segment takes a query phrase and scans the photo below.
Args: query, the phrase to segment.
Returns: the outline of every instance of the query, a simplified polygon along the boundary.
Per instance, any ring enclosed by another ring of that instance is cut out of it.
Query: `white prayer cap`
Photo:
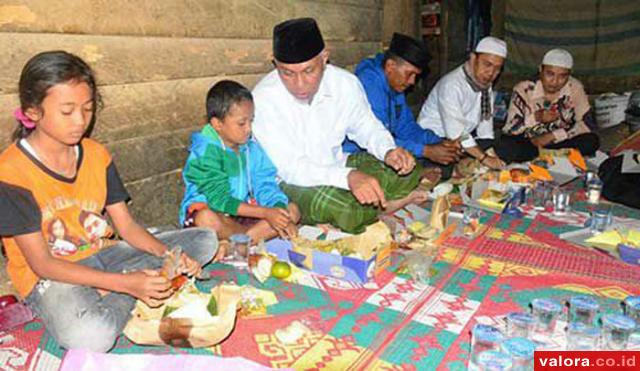
[[[571,54],[567,51],[563,49],[553,49],[548,51],[544,56],[542,61],[542,65],[555,66],[568,69],[572,69],[573,65],[573,59]]]
[[[484,53],[493,54],[506,59],[507,53],[507,46],[504,40],[494,37],[489,36],[485,37],[479,41],[475,49],[475,53]]]

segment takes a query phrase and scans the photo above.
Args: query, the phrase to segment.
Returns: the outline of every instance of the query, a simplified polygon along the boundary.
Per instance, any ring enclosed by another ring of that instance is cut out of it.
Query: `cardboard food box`
[[[390,265],[390,256],[393,246],[393,241],[388,227],[381,221],[368,227],[365,232],[357,235],[332,232],[327,233],[319,228],[306,226],[300,229],[300,236],[292,241],[273,239],[265,244],[268,252],[276,255],[279,260],[287,261],[301,268],[320,274],[346,280],[364,283]]]

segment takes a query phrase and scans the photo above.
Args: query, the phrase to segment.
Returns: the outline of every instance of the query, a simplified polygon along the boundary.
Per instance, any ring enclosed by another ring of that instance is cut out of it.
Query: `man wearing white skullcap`
[[[465,153],[479,160],[483,165],[496,169],[504,166],[504,162],[498,157],[492,149],[494,136],[493,125],[493,115],[492,86],[501,70],[507,55],[506,43],[502,40],[494,37],[484,37],[477,45],[466,62],[440,79],[431,92],[422,107],[418,120],[418,124],[425,129],[431,129],[439,136],[453,142],[458,148],[461,153]],[[453,169],[451,165],[443,168],[443,178],[450,177]]]
[[[571,54],[567,51],[563,49],[552,49],[545,54],[542,61],[542,66],[554,66],[563,68],[571,70],[573,67],[573,59]]]
[[[582,84],[571,75],[573,59],[570,53],[563,49],[551,49],[544,55],[537,79],[520,82],[515,86],[502,136],[495,150],[506,162],[522,162],[531,160],[538,156],[540,147],[552,149],[569,148],[576,148],[585,156],[592,156],[599,147],[598,136],[590,131],[594,126],[592,111]]]

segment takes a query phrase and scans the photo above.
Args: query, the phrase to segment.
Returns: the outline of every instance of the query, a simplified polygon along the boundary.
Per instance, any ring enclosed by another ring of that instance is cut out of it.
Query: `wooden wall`
[[[420,5],[421,1],[415,0],[384,0],[383,5],[382,42],[385,48],[389,46],[393,33],[397,32],[412,36],[417,38],[421,37],[419,30],[420,14]]]
[[[265,73],[271,70],[271,39],[273,26],[284,19],[308,16],[316,18],[332,52],[331,62],[337,65],[351,67],[364,57],[380,50],[383,30],[383,7],[388,16],[384,22],[387,29],[406,25],[404,18],[412,7],[407,1],[398,2],[400,10],[395,10],[393,2],[378,0],[163,0],[145,1],[116,0],[14,1],[9,5],[0,5],[0,87],[0,150],[10,144],[10,135],[16,125],[10,114],[18,104],[16,93],[19,74],[26,60],[39,51],[62,49],[78,54],[93,66],[96,71],[105,105],[92,136],[108,146],[133,198],[132,210],[139,220],[148,225],[176,224],[177,211],[182,195],[181,169],[186,158],[189,134],[203,124],[205,94],[211,84],[222,78],[236,79],[250,87]]]

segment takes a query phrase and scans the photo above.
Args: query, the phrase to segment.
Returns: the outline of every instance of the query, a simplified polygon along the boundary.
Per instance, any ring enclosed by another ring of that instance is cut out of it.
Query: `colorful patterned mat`
[[[556,230],[563,226],[541,214],[533,220],[522,219],[516,220],[489,214],[486,219],[487,228],[475,239],[456,237],[448,239],[441,248],[435,267],[437,272],[428,285],[416,283],[403,274],[395,274],[401,263],[401,254],[394,253],[391,267],[373,281],[363,285],[307,273],[300,284],[290,284],[271,278],[258,287],[273,291],[280,302],[270,307],[268,315],[259,319],[239,319],[235,330],[224,343],[207,349],[180,349],[168,347],[144,347],[133,344],[123,337],[118,340],[114,353],[198,354],[215,354],[225,356],[241,356],[274,368],[289,367],[302,370],[370,369],[395,370],[466,369],[469,351],[470,329],[476,321],[497,322],[509,311],[527,310],[531,299],[538,297],[553,297],[562,301],[577,293],[597,296],[605,311],[620,311],[620,301],[630,294],[639,294],[640,267],[623,264],[608,256],[558,240]],[[56,370],[64,353],[44,330],[40,322],[36,321],[10,333],[17,340],[0,346],[0,369],[15,370]],[[282,345],[274,335],[275,331],[285,327],[295,320],[301,321],[312,330],[293,345]],[[248,276],[223,265],[215,265],[207,269],[214,271],[215,279],[200,287],[205,290],[224,280],[246,285]]]

